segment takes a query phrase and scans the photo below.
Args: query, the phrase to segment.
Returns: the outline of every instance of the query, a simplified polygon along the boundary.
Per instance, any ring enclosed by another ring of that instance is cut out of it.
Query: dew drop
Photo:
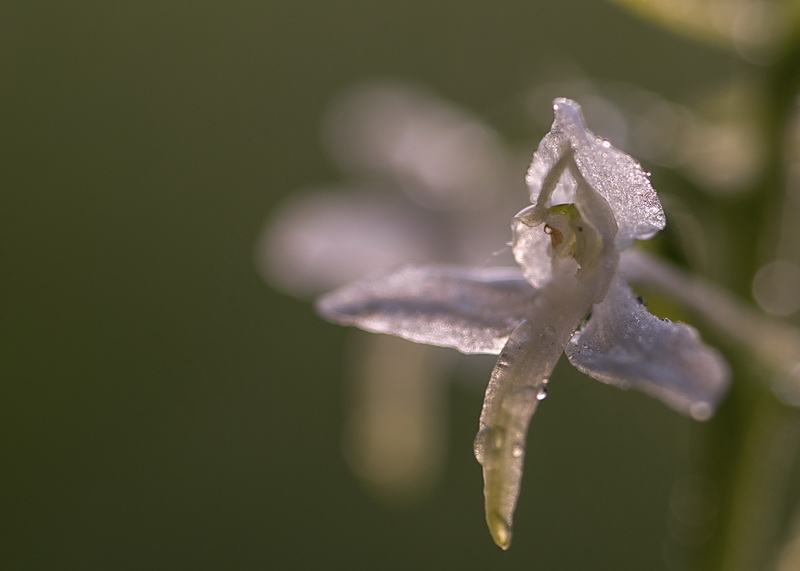
[[[481,465],[484,463],[484,452],[486,440],[486,428],[481,428],[475,438],[473,445],[473,452],[476,459]]]
[[[488,447],[496,450],[501,448],[505,441],[505,430],[501,428],[486,427],[481,429],[476,437],[475,444],[476,455],[480,452],[482,454]]]
[[[505,430],[500,428],[484,427],[477,434],[474,444],[474,454],[479,463],[483,464],[487,452],[496,451],[502,448],[505,441]]]
[[[555,329],[551,326],[546,326],[544,331],[546,335],[551,336],[555,334]]]
[[[543,401],[547,396],[548,395],[546,387],[543,387],[538,393],[536,397],[538,401]]]
[[[602,143],[602,147],[605,148],[610,148],[611,145],[609,141],[605,140]]]
[[[510,526],[505,520],[501,514],[495,512],[487,514],[487,522],[493,539],[498,546],[503,550],[507,550],[510,545],[512,532]]]
[[[517,444],[512,447],[512,449],[511,453],[514,458],[519,458],[523,455],[524,451],[524,447],[518,444]]]
[[[705,421],[710,419],[712,415],[713,410],[710,404],[705,402],[697,402],[692,404],[690,408],[690,414],[692,418],[698,421]]]

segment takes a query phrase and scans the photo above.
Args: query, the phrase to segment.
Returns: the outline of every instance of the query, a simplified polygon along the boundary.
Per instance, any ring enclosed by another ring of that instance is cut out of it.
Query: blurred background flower
[[[267,281],[296,296],[319,294],[367,276],[409,262],[437,261],[480,265],[510,258],[505,244],[511,235],[509,221],[526,192],[521,175],[525,159],[514,161],[496,133],[473,116],[418,87],[393,80],[355,86],[336,101],[325,122],[324,140],[330,156],[351,179],[343,187],[293,193],[266,223],[256,249],[256,265]],[[425,494],[438,477],[444,458],[444,428],[448,422],[441,379],[457,356],[380,336],[357,334],[350,334],[358,344],[349,349],[352,385],[347,405],[349,409],[344,448],[353,468],[380,499],[393,504],[407,504]]]

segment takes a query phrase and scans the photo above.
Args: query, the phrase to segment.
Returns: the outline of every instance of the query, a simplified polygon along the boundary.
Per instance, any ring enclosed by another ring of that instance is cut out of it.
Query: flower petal
[[[444,460],[447,409],[445,401],[447,370],[452,363],[451,354],[436,347],[413,343],[391,336],[356,332],[349,340],[356,343],[347,354],[354,359],[350,361],[348,413],[344,437],[344,449],[352,469],[359,475],[376,498],[394,507],[413,504],[428,494],[441,473]]]
[[[505,551],[510,546],[513,526],[513,516],[518,499],[523,471],[527,434],[530,420],[540,401],[544,398],[550,374],[563,350],[563,346],[551,343],[543,348],[551,350],[540,351],[541,339],[545,338],[542,325],[524,320],[512,332],[495,365],[485,397],[480,424],[480,428],[475,440],[474,453],[483,470],[486,522],[495,543]],[[565,344],[572,329],[562,336]]]
[[[545,388],[552,371],[573,334],[591,306],[591,289],[574,277],[575,265],[559,264],[554,280],[538,292],[536,298],[528,305],[526,317],[513,331],[499,356],[486,390],[474,449],[475,455],[483,470],[486,521],[495,542],[505,550],[510,545],[513,523],[513,515],[519,493],[525,454],[527,429],[532,415],[538,404],[546,394]]]
[[[550,131],[543,139],[533,157],[526,179],[530,189],[532,202],[537,203],[546,177],[561,158],[567,146],[572,148],[577,165],[586,181],[606,199],[614,213],[619,229],[616,239],[617,246],[621,249],[628,246],[632,240],[648,238],[665,226],[665,216],[657,196],[640,164],[627,154],[611,146],[609,142],[599,138],[586,128],[580,106],[569,99],[559,98],[554,101],[555,118]],[[574,197],[577,186],[576,180],[569,172],[565,172],[552,193],[551,204],[575,202]]]
[[[800,408],[800,330],[785,321],[776,319],[759,312],[724,289],[696,275],[691,274],[667,262],[637,250],[629,250],[621,257],[621,270],[627,279],[637,284],[643,284],[665,293],[701,318],[719,334],[750,352],[767,371],[760,377],[772,385],[773,391],[784,403]]]
[[[322,297],[317,304],[318,311],[328,319],[337,323],[356,326],[367,331],[392,334],[412,341],[455,348],[464,353],[483,353],[498,354],[511,332],[523,318],[536,292],[517,268],[467,268],[443,265],[407,266],[395,271],[351,284]]]
[[[546,234],[541,224],[534,227],[527,226],[518,216],[527,211],[527,209],[520,212],[514,219],[512,223],[513,240],[512,249],[515,260],[520,266],[526,279],[536,288],[541,288],[552,279],[553,272],[552,249],[550,236]]]
[[[624,388],[633,387],[654,396],[673,408],[698,420],[706,420],[712,415],[729,382],[729,368],[717,351],[703,344],[695,330],[684,324],[661,319],[649,313],[635,297],[626,283],[618,277],[612,285],[605,300],[595,306],[588,324],[575,335],[566,349],[567,356],[575,367],[597,380]]]
[[[587,222],[594,230],[599,238],[600,244],[600,251],[596,253],[577,251],[575,256],[581,267],[577,277],[585,283],[593,285],[593,303],[598,303],[604,299],[616,272],[619,258],[619,254],[615,246],[618,227],[614,214],[608,202],[582,175],[577,165],[573,163],[571,173],[576,183],[575,202],[577,208]],[[589,228],[584,228],[583,234],[588,235]],[[587,244],[586,248],[590,250]]]
[[[362,174],[371,173],[379,178],[397,181],[413,200],[424,206],[436,209],[472,209],[485,207],[502,187],[498,182],[505,180],[508,170],[508,152],[497,134],[475,116],[438,97],[424,88],[406,82],[377,80],[360,84],[345,92],[333,106],[326,122],[325,139],[331,155],[343,168]]]
[[[266,281],[293,295],[302,296],[317,295],[379,271],[384,271],[406,262],[429,260],[434,253],[435,233],[419,210],[411,208],[407,203],[375,188],[356,190],[346,187],[329,187],[297,194],[278,207],[274,216],[264,225],[256,247],[255,265]]]

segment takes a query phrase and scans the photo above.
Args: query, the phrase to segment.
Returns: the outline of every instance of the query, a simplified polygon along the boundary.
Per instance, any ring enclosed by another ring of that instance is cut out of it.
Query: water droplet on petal
[[[546,335],[551,336],[555,334],[555,329],[551,326],[546,326],[546,327],[544,331]]]
[[[548,395],[546,387],[543,387],[538,393],[536,398],[540,401],[544,400],[547,396]]]
[[[503,550],[507,550],[511,542],[511,528],[502,516],[498,513],[487,514],[487,522],[493,539],[498,546]]]
[[[503,445],[505,437],[505,431],[501,429],[497,429],[490,427],[485,427],[480,430],[476,436],[474,444],[474,455],[479,463],[483,464],[487,451],[500,449]]]
[[[705,402],[698,402],[691,405],[690,410],[690,414],[692,418],[698,421],[705,421],[710,419],[712,415],[713,411],[711,405]]]
[[[522,445],[517,444],[512,447],[512,449],[511,453],[514,458],[519,458],[523,455],[524,451],[524,449]]]

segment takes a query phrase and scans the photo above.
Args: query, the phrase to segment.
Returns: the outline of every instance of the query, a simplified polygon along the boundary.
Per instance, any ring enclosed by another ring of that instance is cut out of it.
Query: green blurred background
[[[518,95],[542,81],[576,75],[629,82],[679,100],[726,78],[734,66],[733,57],[672,36],[604,2],[519,0],[370,2],[363,0],[273,2],[45,2],[5,0],[0,4],[0,97],[3,216],[2,469],[3,569],[538,569],[648,570],[680,568],[681,544],[670,532],[670,491],[692,463],[698,427],[645,397],[602,386],[563,366],[533,424],[514,544],[507,554],[492,545],[483,521],[480,471],[471,451],[483,388],[453,382],[447,392],[449,443],[443,478],[428,500],[399,511],[375,503],[350,472],[340,451],[345,402],[345,331],[316,319],[310,305],[270,289],[253,269],[253,245],[270,210],[295,189],[340,178],[322,152],[318,129],[329,100],[354,82],[379,76],[413,79],[485,117],[513,140],[535,143],[542,134],[521,123]]]

